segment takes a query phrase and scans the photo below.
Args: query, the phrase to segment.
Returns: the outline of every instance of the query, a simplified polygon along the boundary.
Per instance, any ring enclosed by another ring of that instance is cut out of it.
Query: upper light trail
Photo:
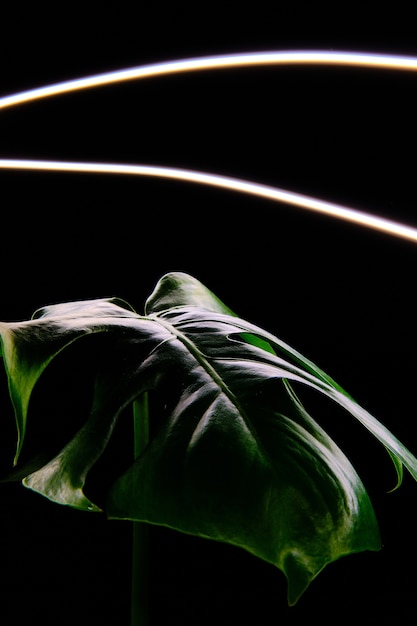
[[[372,68],[377,69],[411,71],[417,71],[417,58],[404,56],[351,52],[295,51],[279,51],[275,52],[261,52],[211,56],[184,59],[144,65],[90,76],[62,82],[25,91],[0,98],[0,109],[15,106],[44,98],[51,97],[80,90],[103,86],[128,81],[172,75],[183,73],[226,69],[258,67],[262,66],[309,65],[317,66],[321,65]]]

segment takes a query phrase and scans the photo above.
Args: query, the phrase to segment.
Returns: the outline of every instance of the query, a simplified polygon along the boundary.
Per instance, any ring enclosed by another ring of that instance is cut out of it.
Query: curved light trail
[[[309,196],[275,187],[230,177],[191,170],[168,167],[142,165],[53,161],[6,159],[0,159],[0,169],[24,170],[100,174],[128,175],[163,178],[192,183],[201,184],[247,194],[317,212],[335,218],[344,220],[417,243],[417,229],[400,223]]]
[[[417,71],[417,58],[404,56],[351,52],[295,51],[281,51],[232,54],[185,59],[139,66],[62,82],[25,91],[0,98],[0,109],[5,109],[41,99],[92,88],[134,80],[159,77],[189,72],[270,66],[300,65],[317,66],[321,65],[370,68],[382,70]],[[336,218],[345,220],[395,236],[417,242],[417,229],[383,218],[287,190],[225,176],[177,168],[140,165],[65,162],[61,161],[40,161],[20,159],[1,159],[0,169],[73,172],[103,174],[119,174],[167,178],[212,186],[253,195],[275,201],[314,211]]]
[[[299,51],[278,51],[273,52],[237,53],[239,54],[210,56],[170,61],[139,66],[62,82],[25,91],[0,98],[0,109],[20,105],[32,101],[85,89],[103,86],[127,81],[158,77],[189,72],[280,65],[321,65],[371,68],[376,69],[411,71],[417,71],[417,58],[404,56],[351,52]]]

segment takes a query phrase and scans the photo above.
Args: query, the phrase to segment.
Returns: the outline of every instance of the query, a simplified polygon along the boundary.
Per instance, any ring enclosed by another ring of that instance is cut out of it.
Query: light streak
[[[271,186],[231,177],[186,169],[158,166],[103,163],[75,162],[13,159],[0,159],[0,169],[25,170],[55,172],[125,175],[163,178],[186,182],[206,185],[231,191],[242,193],[320,213],[327,216],[343,220],[417,243],[417,229],[400,223],[347,207],[298,193]]]
[[[45,98],[128,81],[172,75],[189,72],[257,67],[264,66],[283,66],[287,65],[360,67],[383,70],[410,71],[417,71],[417,58],[405,56],[355,52],[308,51],[280,51],[245,53],[201,57],[167,61],[98,74],[32,89],[9,95],[0,98],[0,109],[5,109]],[[333,217],[345,220],[415,242],[417,242],[417,229],[391,220],[287,190],[229,177],[189,170],[158,166],[69,162],[1,159],[0,164],[1,169],[17,169],[105,174],[123,174],[166,178],[207,185],[244,193],[318,212]]]
[[[321,65],[372,68],[377,69],[409,71],[417,71],[417,58],[405,56],[350,52],[302,51],[274,51],[268,52],[241,53],[228,55],[209,56],[169,61],[145,65],[103,73],[53,84],[32,89],[0,98],[0,109],[19,105],[44,98],[70,93],[76,91],[128,81],[165,76],[189,72],[269,66],[301,65],[316,66]]]

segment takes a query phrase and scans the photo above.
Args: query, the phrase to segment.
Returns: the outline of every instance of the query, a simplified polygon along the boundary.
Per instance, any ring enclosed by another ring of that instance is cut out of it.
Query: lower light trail
[[[403,224],[354,209],[295,192],[238,178],[191,170],[160,166],[101,163],[77,162],[12,159],[0,159],[0,169],[52,172],[58,172],[113,175],[124,175],[161,178],[197,184],[210,186],[234,192],[242,193],[316,212],[334,218],[343,220],[393,236],[405,239],[417,243],[417,229]]]

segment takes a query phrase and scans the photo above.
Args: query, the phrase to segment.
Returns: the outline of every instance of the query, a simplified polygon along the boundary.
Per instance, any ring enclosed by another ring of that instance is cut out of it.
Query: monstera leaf
[[[384,445],[393,459],[400,484],[404,465],[417,480],[417,460],[396,438],[319,368],[273,335],[237,316],[195,278],[182,273],[171,273],[162,277],[146,304],[144,316],[138,314],[120,299],[101,299],[48,306],[36,312],[31,321],[0,324],[3,354],[19,434],[14,468],[6,479],[23,478],[23,484],[56,502],[87,510],[104,510],[109,517],[164,525],[179,531],[236,545],[279,568],[288,578],[288,602],[293,605],[323,567],[345,554],[380,549],[379,530],[372,505],[362,482],[347,457],[304,408],[295,390],[308,388],[353,416]],[[84,488],[90,471],[107,448],[119,418],[126,415],[125,409],[144,394],[150,394],[150,437],[140,456],[112,475],[104,507],[91,499]],[[84,405],[75,403],[77,384],[83,389]],[[42,422],[42,437],[34,421]],[[48,378],[48,373],[57,370],[57,377]],[[57,386],[63,397],[57,401]]]

